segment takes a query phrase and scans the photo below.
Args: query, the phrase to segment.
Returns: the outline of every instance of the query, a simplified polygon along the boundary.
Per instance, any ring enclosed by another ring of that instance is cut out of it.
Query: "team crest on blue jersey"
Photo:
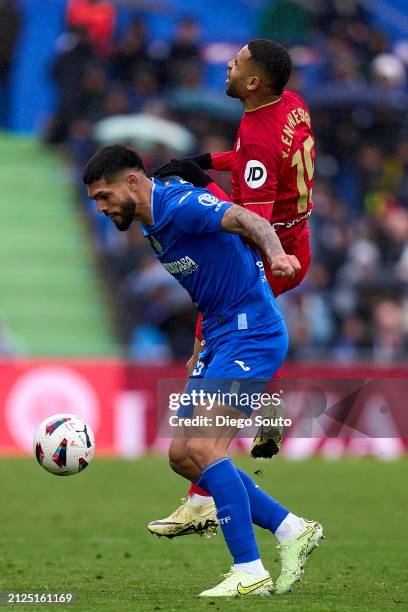
[[[209,193],[204,193],[200,195],[199,194],[198,199],[199,203],[204,206],[213,206],[220,203],[220,200],[215,196]]]

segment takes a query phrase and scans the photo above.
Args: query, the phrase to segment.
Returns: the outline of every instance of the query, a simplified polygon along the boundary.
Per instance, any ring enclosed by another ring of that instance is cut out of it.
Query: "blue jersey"
[[[156,257],[187,291],[203,316],[203,334],[206,339],[234,330],[253,329],[268,325],[281,319],[281,314],[265,276],[262,261],[256,250],[244,243],[238,235],[226,233],[221,230],[221,222],[224,214],[232,203],[219,200],[207,190],[195,187],[183,181],[174,181],[166,185],[154,178],[151,205],[153,221],[151,226],[143,225],[144,234],[149,240]]]

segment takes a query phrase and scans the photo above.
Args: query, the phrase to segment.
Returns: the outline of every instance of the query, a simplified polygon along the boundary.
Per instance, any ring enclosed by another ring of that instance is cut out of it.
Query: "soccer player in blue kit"
[[[111,219],[119,230],[126,231],[134,220],[141,222],[143,231],[159,261],[186,289],[202,314],[206,344],[185,391],[204,389],[212,379],[249,384],[256,379],[271,379],[284,360],[288,345],[286,327],[265,276],[258,252],[240,239],[250,240],[265,253],[274,274],[290,278],[300,271],[300,265],[296,257],[285,254],[278,238],[269,222],[233,203],[221,201],[206,190],[176,179],[167,184],[145,176],[143,161],[135,151],[123,145],[112,145],[99,150],[87,163],[82,176],[90,198],[96,200],[98,211]],[[233,566],[218,585],[201,593],[202,597],[268,595],[275,590],[268,571],[263,566],[255,538],[253,523],[275,533],[280,529],[290,531],[293,520],[301,520],[259,488],[248,474],[236,468],[227,454],[229,444],[239,429],[228,424],[209,436],[204,426],[185,427],[186,435],[174,437],[169,450],[170,464],[173,470],[207,490],[213,496],[223,536],[233,558]],[[277,584],[277,592],[284,592],[299,578],[308,555],[317,546],[322,536],[321,524],[306,520],[308,537],[299,542],[295,566],[285,573],[282,584]],[[189,406],[187,412],[179,412],[179,417],[208,415],[207,406]],[[216,415],[245,416],[233,405],[216,406]]]

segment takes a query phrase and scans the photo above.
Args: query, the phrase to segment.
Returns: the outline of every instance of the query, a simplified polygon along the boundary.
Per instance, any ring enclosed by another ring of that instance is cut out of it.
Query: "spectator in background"
[[[167,61],[169,53],[169,46],[165,41],[158,39],[153,41],[149,39],[146,25],[142,19],[138,18],[133,20],[125,33],[123,38],[119,40],[114,55],[112,69],[112,73],[115,79],[127,82],[131,82],[137,75],[139,71],[148,70],[154,73],[155,78],[159,81],[160,88],[164,88],[167,83]]]
[[[10,126],[10,118],[11,92],[10,83],[13,61],[18,40],[21,28],[21,16],[18,4],[15,0],[0,0],[0,129],[8,129]]]
[[[186,65],[187,67],[187,72],[192,69],[200,67],[200,35],[201,37],[200,26],[196,20],[188,18],[181,21],[177,28],[175,39],[171,44],[167,58],[167,67],[166,71],[170,80],[169,85],[171,86],[175,84],[180,80],[186,77]]]
[[[311,3],[306,0],[279,0],[272,4],[268,3],[261,14],[259,31],[261,35],[266,38],[270,38],[286,46],[303,43],[308,40],[312,26],[312,16],[308,6]]]
[[[380,227],[378,233],[377,242],[382,253],[385,264],[392,270],[392,277],[396,283],[398,278],[404,281],[404,270],[401,264],[408,247],[408,211],[401,206],[397,205],[385,210],[380,219]]]
[[[375,361],[388,363],[406,357],[406,353],[408,348],[407,335],[407,328],[404,322],[404,315],[402,305],[395,301],[387,300],[381,302],[375,307],[373,317],[373,356]]]
[[[201,35],[199,23],[195,19],[189,18],[184,19],[178,24],[175,38],[170,46],[169,57],[169,61],[188,60],[199,60],[200,54],[200,44],[199,40]]]
[[[149,65],[150,59],[148,52],[146,37],[146,28],[144,22],[138,19],[133,21],[123,37],[119,42],[115,53],[112,71],[116,79],[126,82],[130,82],[139,69]]]
[[[333,354],[336,361],[349,363],[355,361],[364,356],[368,357],[367,332],[366,325],[362,318],[355,315],[349,315],[344,318],[333,348]]]
[[[323,33],[330,32],[338,34],[340,36],[349,36],[352,31],[357,35],[356,24],[370,24],[369,13],[360,0],[315,0],[311,3],[315,11],[315,24]]]
[[[88,29],[81,27],[75,27],[63,34],[57,41],[57,54],[51,69],[51,74],[56,84],[59,93],[57,111],[48,128],[48,135],[47,140],[51,143],[63,142],[67,140],[69,133],[69,126],[78,117],[81,103],[80,98],[81,93],[77,83],[82,81],[87,65],[94,57],[89,41]]]
[[[79,28],[85,28],[88,33],[90,43],[93,49],[98,55],[107,56],[112,52],[113,38],[116,22],[117,11],[114,3],[109,0],[69,0],[67,8],[67,14],[66,18],[68,27]]]
[[[141,112],[155,103],[160,100],[160,85],[157,77],[153,69],[147,65],[146,65],[135,71],[132,81],[129,86],[129,91],[131,107],[134,112]]]
[[[103,105],[108,92],[108,78],[104,66],[98,63],[91,63],[85,70],[79,83],[79,105],[78,112],[79,116],[92,122],[96,122],[103,117]]]

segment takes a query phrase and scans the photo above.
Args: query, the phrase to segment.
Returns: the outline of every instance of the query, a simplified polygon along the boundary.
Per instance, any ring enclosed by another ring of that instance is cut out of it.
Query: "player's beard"
[[[113,218],[112,220],[119,231],[125,231],[129,228],[131,224],[134,219],[135,210],[135,206],[134,201],[128,200],[123,203],[121,207],[121,212],[117,214],[119,214],[119,218]]]
[[[238,93],[237,89],[234,85],[234,82],[230,80],[227,83],[226,91],[226,95],[233,98],[240,98],[240,94]]]

